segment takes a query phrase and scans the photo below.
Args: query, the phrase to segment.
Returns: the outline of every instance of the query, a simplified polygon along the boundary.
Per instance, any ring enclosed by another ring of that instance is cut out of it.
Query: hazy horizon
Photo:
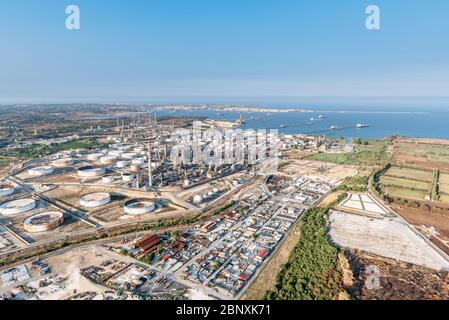
[[[377,0],[375,4],[380,8],[381,29],[373,31],[365,27],[366,7],[372,3],[364,1],[351,1],[339,2],[324,0],[317,3],[311,1],[289,0],[278,2],[267,0],[230,1],[172,0],[157,0],[128,3],[79,0],[74,2],[47,0],[38,1],[7,0],[0,2],[0,38],[4,44],[0,53],[0,103],[77,102],[201,101],[252,100],[243,97],[255,97],[259,100],[274,100],[269,97],[288,97],[294,102],[310,96],[357,96],[361,97],[384,96],[446,96],[449,85],[449,44],[447,40],[449,1],[433,0],[431,4],[422,2]],[[80,9],[80,30],[66,30],[66,6],[75,3]]]

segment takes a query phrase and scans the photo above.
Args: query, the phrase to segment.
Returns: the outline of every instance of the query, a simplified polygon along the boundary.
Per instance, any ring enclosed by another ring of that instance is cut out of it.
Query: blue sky
[[[134,0],[130,1],[96,0],[1,0],[0,5],[0,102],[74,102],[153,101],[236,100],[250,97],[259,100],[281,97],[292,100],[308,96],[314,97],[449,96],[449,0],[416,1],[352,0],[339,1],[331,0]],[[81,12],[81,31],[69,31],[65,29],[65,7],[71,4],[79,5]],[[365,7],[371,4],[377,4],[381,10],[381,31],[368,31],[365,27]]]

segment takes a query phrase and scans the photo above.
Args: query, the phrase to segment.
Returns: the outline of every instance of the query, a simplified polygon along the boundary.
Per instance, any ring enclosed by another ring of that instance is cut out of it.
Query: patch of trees
[[[140,258],[139,257],[139,261],[148,265],[151,265],[153,262],[155,256],[155,252],[154,251]]]
[[[338,191],[339,190],[350,192],[364,192],[368,191],[369,176],[357,176],[355,177],[350,177],[346,178],[342,184],[338,187]]]
[[[341,194],[337,197],[337,199],[332,202],[328,205],[328,208],[334,208],[338,205],[345,199],[349,196],[348,195],[346,192]]]
[[[369,145],[369,142],[370,141],[359,138],[355,138],[354,140],[353,138],[353,143],[359,145]]]
[[[27,158],[31,159],[49,155],[62,151],[68,150],[83,149],[92,149],[101,148],[107,145],[101,143],[95,139],[81,139],[63,143],[46,145],[34,145],[25,147],[20,149],[8,150],[4,150],[0,151],[0,156],[5,156],[19,158]]]
[[[389,162],[387,165],[382,168],[375,171],[372,176],[370,186],[372,191],[380,198],[387,202],[391,200],[391,198],[386,194],[385,194],[380,185],[379,180],[380,182],[380,177],[384,174],[391,168],[391,164]]]
[[[440,171],[437,169],[433,171],[433,181],[430,193],[431,197],[432,200],[437,201],[439,200],[439,181]]]
[[[265,298],[268,300],[324,300],[335,299],[339,293],[343,291],[342,276],[338,263],[338,250],[330,241],[327,235],[327,209],[323,208],[311,208],[305,214],[300,229],[301,237],[299,242],[290,255],[289,260],[278,274],[276,283],[274,289],[268,292]]]

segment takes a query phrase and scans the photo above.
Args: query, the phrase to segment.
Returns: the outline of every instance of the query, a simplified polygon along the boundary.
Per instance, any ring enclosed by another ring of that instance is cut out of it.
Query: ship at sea
[[[240,125],[244,125],[246,123],[242,116],[241,112],[240,114],[240,118],[235,121],[236,124]]]
[[[367,128],[371,126],[369,124],[359,123],[355,126],[358,128]]]
[[[321,119],[325,119],[328,117],[321,115],[320,114],[318,118]]]
[[[329,128],[332,130],[340,130],[341,128],[337,126],[333,125]]]

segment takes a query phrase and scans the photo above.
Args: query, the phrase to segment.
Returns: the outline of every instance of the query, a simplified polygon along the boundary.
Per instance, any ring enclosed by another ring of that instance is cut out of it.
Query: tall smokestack
[[[149,188],[151,188],[153,187],[152,174],[152,148],[151,143],[148,143],[148,156],[149,174]]]

